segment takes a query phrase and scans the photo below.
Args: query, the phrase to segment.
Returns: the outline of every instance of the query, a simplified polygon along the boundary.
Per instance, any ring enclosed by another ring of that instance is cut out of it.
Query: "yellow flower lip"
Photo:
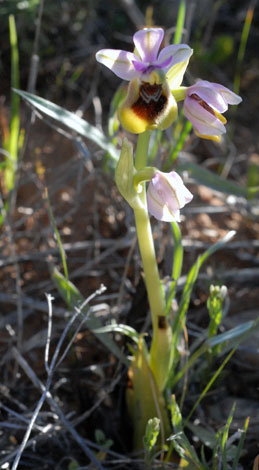
[[[157,128],[164,129],[168,128],[177,117],[177,106],[175,100],[171,94],[164,76],[158,71],[154,71],[147,77],[147,81],[142,81],[138,79],[134,79],[130,82],[127,96],[119,110],[119,119],[122,125],[127,131],[138,134],[143,132],[148,129],[153,129]]]

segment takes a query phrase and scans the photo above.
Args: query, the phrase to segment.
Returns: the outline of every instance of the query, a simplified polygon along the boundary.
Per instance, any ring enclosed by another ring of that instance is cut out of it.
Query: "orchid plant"
[[[117,187],[134,212],[137,233],[152,321],[152,336],[150,349],[148,348],[144,336],[140,336],[136,350],[131,350],[133,354],[129,371],[130,386],[127,392],[128,409],[133,421],[135,448],[142,448],[146,425],[149,419],[157,416],[161,422],[160,442],[163,447],[170,431],[164,394],[172,368],[174,357],[175,334],[167,306],[167,300],[161,282],[158,269],[150,221],[150,215],[161,221],[172,222],[174,229],[178,230],[177,222],[181,221],[180,210],[191,201],[193,196],[179,175],[174,171],[166,173],[156,168],[147,166],[150,132],[157,129],[164,130],[170,127],[177,119],[179,102],[183,100],[183,112],[191,123],[197,136],[219,142],[226,131],[226,120],[222,115],[228,108],[229,104],[239,104],[242,98],[221,85],[202,80],[189,87],[182,86],[183,77],[193,51],[187,44],[169,45],[161,49],[165,31],[161,28],[144,28],[134,34],[133,41],[135,48],[134,52],[110,49],[99,50],[96,55],[97,61],[109,68],[118,77],[129,82],[126,96],[118,110],[118,118],[123,128],[133,134],[139,134],[134,158],[132,144],[125,138],[122,145],[120,157],[115,174]],[[145,186],[149,182],[147,193]]]

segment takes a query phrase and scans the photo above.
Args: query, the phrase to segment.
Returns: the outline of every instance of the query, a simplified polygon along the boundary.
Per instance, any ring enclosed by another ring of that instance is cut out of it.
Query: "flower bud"
[[[159,220],[169,222],[174,221],[180,221],[180,209],[192,200],[193,196],[185,186],[180,176],[176,172],[164,173],[157,170],[150,182],[147,193],[147,202],[149,213]]]
[[[227,121],[223,115],[221,114],[228,110],[228,104],[237,105],[242,101],[241,97],[232,92],[232,91],[221,85],[216,83],[211,83],[202,79],[187,89],[186,96],[184,103],[184,113],[185,115],[193,125],[195,133],[199,137],[220,142],[222,135],[226,133],[225,125]]]

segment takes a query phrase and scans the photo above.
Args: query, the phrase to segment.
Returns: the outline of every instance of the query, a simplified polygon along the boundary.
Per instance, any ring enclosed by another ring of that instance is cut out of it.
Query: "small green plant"
[[[181,1],[174,43],[160,50],[164,35],[163,28],[145,28],[135,33],[133,39],[135,52],[110,49],[100,50],[96,56],[98,61],[109,68],[120,78],[129,82],[127,88],[121,87],[113,99],[109,123],[109,139],[98,129],[72,113],[40,97],[19,90],[15,91],[41,112],[96,143],[106,154],[106,168],[114,171],[117,188],[133,211],[150,310],[152,328],[148,342],[147,333],[141,334],[132,328],[114,321],[103,327],[98,319],[89,317],[87,321],[88,326],[97,336],[128,368],[129,387],[126,392],[127,407],[133,426],[133,448],[144,453],[147,468],[151,468],[152,462],[158,455],[166,461],[170,460],[175,452],[179,455],[179,468],[212,470],[217,468],[227,470],[230,460],[233,470],[237,469],[248,421],[246,421],[238,446],[234,450],[229,432],[234,413],[233,409],[225,426],[217,434],[213,435],[210,460],[206,459],[203,447],[200,458],[187,437],[186,428],[191,427],[190,419],[201,401],[213,385],[243,339],[259,326],[259,321],[246,323],[221,335],[218,330],[224,314],[226,287],[211,286],[207,304],[209,315],[209,328],[202,342],[192,344],[187,358],[183,364],[180,352],[180,345],[186,330],[187,315],[193,289],[201,268],[208,258],[232,238],[235,233],[231,232],[200,255],[189,270],[184,287],[179,294],[179,282],[183,265],[183,247],[180,226],[180,210],[193,199],[181,176],[186,169],[195,181],[225,193],[252,197],[259,189],[251,187],[244,188],[235,183],[226,180],[206,169],[177,157],[192,128],[199,138],[220,142],[226,131],[224,114],[230,105],[238,105],[241,101],[240,97],[222,85],[201,80],[188,87],[182,86],[183,77],[193,51],[187,44],[179,44],[184,22],[185,2]],[[170,281],[165,289],[158,269],[150,216],[160,221],[170,223],[174,245],[174,255]],[[224,354],[225,358],[216,371],[211,373],[205,386],[185,420],[182,416],[181,409],[172,393],[184,383],[181,401],[182,406],[188,387],[187,373],[194,375],[199,373],[207,358],[210,367],[214,358]],[[70,308],[74,307],[83,298],[77,288],[70,282],[62,243],[49,204],[49,210],[63,265],[64,275],[53,269],[51,276]],[[124,356],[109,335],[110,331],[126,335],[134,343],[129,346],[130,358]],[[117,142],[116,132],[120,123],[127,132],[138,136],[135,148],[131,142],[125,138],[119,152],[115,146]],[[160,145],[166,150],[167,158],[162,169],[153,166]],[[176,123],[174,145],[163,136],[163,132]],[[107,442],[98,430],[97,438]],[[183,102],[182,111],[178,114],[179,102]]]

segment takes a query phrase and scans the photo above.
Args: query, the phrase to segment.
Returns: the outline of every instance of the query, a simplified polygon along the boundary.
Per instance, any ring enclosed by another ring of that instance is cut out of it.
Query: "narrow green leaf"
[[[51,221],[56,238],[60,255],[62,263],[64,273],[66,282],[68,285],[69,280],[68,267],[67,268],[66,255],[65,250],[64,250],[61,238],[56,224],[53,212],[51,207],[47,188],[45,188],[45,195],[47,203],[49,216]],[[67,295],[66,300],[69,310],[70,310],[71,303],[70,294],[70,289],[68,288],[66,292]]]
[[[243,448],[245,438],[249,423],[249,418],[248,416],[245,422],[244,427],[244,429],[240,432],[242,433],[239,442],[236,453],[233,463],[232,470],[237,470],[238,466],[239,459],[240,459]]]
[[[236,347],[232,349],[221,365],[214,374],[213,376],[204,389],[192,408],[190,412],[185,421],[184,426],[186,426],[197,407],[205,396],[222,371],[225,366],[231,358],[235,352],[238,346],[236,346]]]
[[[176,358],[178,357],[177,347],[178,345],[180,335],[184,327],[186,320],[186,314],[189,306],[191,295],[193,288],[198,276],[200,268],[207,259],[211,255],[219,249],[226,243],[235,235],[236,231],[230,231],[223,239],[213,245],[208,249],[199,257],[191,268],[187,276],[187,278],[182,294],[179,307],[178,312],[174,320],[173,327],[173,333],[174,331],[172,346],[172,353],[175,358],[173,366],[171,370],[171,380],[175,383],[175,377],[174,373],[177,362]]]
[[[216,435],[214,431],[210,430],[207,429],[201,426],[192,424],[193,423],[188,423],[187,426],[192,432],[195,436],[196,435],[205,446],[210,448],[213,449],[215,445],[216,441]]]
[[[122,334],[129,337],[130,338],[137,344],[138,344],[140,337],[140,336],[135,329],[127,325],[123,324],[119,324],[115,322],[109,325],[104,326],[94,330],[94,333],[117,333]]]
[[[65,278],[57,269],[54,269],[52,273],[52,279],[62,298],[67,301],[68,290],[70,293],[70,300],[71,308],[77,308],[83,303],[84,299],[82,295],[73,283]],[[97,331],[102,328],[102,324],[100,320],[93,316],[89,316],[86,322],[87,327],[106,347],[112,354],[124,364],[128,366],[128,361],[122,352],[117,345],[113,340],[107,333]],[[89,310],[88,306],[82,310],[82,314],[86,314]]]
[[[163,171],[167,171],[172,168],[172,166],[177,158],[185,143],[192,129],[192,125],[190,121],[186,120],[179,137],[176,142],[176,143],[171,150],[170,156],[163,166]],[[178,119],[178,123],[182,126],[183,117],[183,113],[181,112]],[[177,163],[177,167],[181,170],[179,167],[179,163]],[[178,127],[177,123],[176,125],[176,129]]]
[[[229,194],[243,197],[248,198],[255,197],[259,192],[259,188],[245,188],[240,186],[236,183],[232,181],[226,180],[219,176],[204,168],[194,163],[185,161],[182,159],[180,159],[177,164],[177,168],[180,172],[187,171],[192,178],[198,183],[225,194]]]
[[[256,331],[259,327],[259,317],[257,320],[244,323],[241,325],[207,340],[201,347],[194,352],[183,367],[179,371],[174,377],[172,383],[172,388],[193,365],[197,360],[200,357],[205,353],[207,353],[213,347],[220,345],[222,346],[220,355],[227,352],[231,347],[236,347],[246,339],[251,334]]]
[[[223,429],[223,433],[221,439],[221,448],[222,458],[223,470],[228,470],[227,461],[227,441],[228,439],[230,426],[232,422],[234,413],[235,411],[236,405],[235,402],[230,412],[227,422],[224,427]]]
[[[168,298],[166,308],[167,315],[170,309],[172,300],[175,298],[177,285],[178,280],[181,274],[182,269],[183,257],[183,248],[182,244],[181,231],[177,222],[172,222],[171,224],[174,242],[173,262],[172,275],[172,282],[170,286]]]
[[[108,152],[113,160],[117,161],[119,157],[119,153],[112,143],[106,137],[100,130],[90,124],[85,120],[82,119],[75,114],[47,100],[30,93],[16,89],[15,92],[39,111],[45,114],[65,126],[86,138],[92,141],[105,151]]]
[[[234,81],[234,92],[238,94],[239,93],[240,85],[240,80],[242,68],[243,61],[244,59],[247,42],[251,26],[254,14],[254,10],[255,6],[253,6],[252,7],[251,1],[247,11],[247,12],[242,32],[240,43],[237,60],[235,76]],[[255,1],[254,4],[255,5]]]
[[[70,298],[70,307],[73,308],[77,307],[81,304],[83,303],[84,299],[83,297],[75,285],[59,272],[57,268],[53,268],[51,275],[54,282],[62,298],[67,302],[67,298]]]
[[[209,348],[218,345],[227,344],[229,348],[229,345],[234,341],[239,340],[241,336],[247,334],[251,333],[257,329],[258,329],[259,325],[259,318],[258,320],[246,322],[234,328],[216,336],[215,336],[207,341],[206,342]]]

